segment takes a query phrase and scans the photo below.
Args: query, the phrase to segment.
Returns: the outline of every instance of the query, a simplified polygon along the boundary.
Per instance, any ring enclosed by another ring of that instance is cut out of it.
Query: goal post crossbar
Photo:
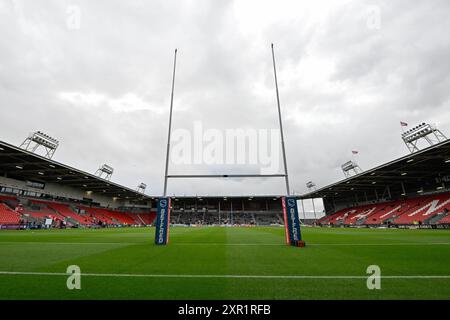
[[[168,175],[167,178],[178,178],[182,179],[187,178],[187,179],[192,178],[260,178],[279,177],[286,177],[286,175],[284,174],[218,174],[204,175],[198,174],[200,175],[193,175],[186,174],[182,175]]]

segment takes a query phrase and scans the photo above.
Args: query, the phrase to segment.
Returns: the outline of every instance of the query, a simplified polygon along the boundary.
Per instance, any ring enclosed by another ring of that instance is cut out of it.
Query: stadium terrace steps
[[[0,203],[0,225],[15,225],[20,224],[20,218],[19,214],[11,209],[5,204],[4,203]]]
[[[145,225],[146,223],[140,218],[138,214],[127,213],[123,213],[132,219],[134,222],[134,224],[139,225]]]
[[[318,225],[319,224],[323,224],[328,223],[329,219],[333,216],[332,215],[328,216],[326,215],[317,220]]]
[[[119,224],[106,214],[107,210],[103,209],[90,207],[80,206],[80,209],[85,211],[86,215],[87,215],[104,224]]]
[[[450,215],[448,212],[446,215],[439,220],[438,221],[437,223],[442,224],[450,224]]]
[[[64,217],[71,219],[73,223],[77,224],[86,225],[91,225],[95,223],[92,218],[86,215],[82,215],[75,212],[71,209],[69,205],[64,204],[60,203],[55,203],[49,202],[48,201],[47,206],[51,208],[60,214]]]
[[[0,202],[2,202],[8,206],[13,210],[17,207],[18,203],[18,199],[12,196],[0,196]]]
[[[98,208],[86,207],[82,207],[86,212],[107,224],[112,224],[135,225],[140,225],[145,224],[137,219],[133,218],[133,214],[123,212],[115,211],[110,209]]]
[[[109,210],[107,214],[108,214],[113,218],[114,218],[122,224],[129,225],[133,225],[142,224],[133,219],[129,214],[122,212],[110,211]]]
[[[146,225],[151,225],[156,217],[156,213],[152,212],[153,213],[147,214],[139,213],[138,216]]]
[[[49,202],[39,201],[31,201],[32,206],[31,208],[25,207],[21,204],[16,209],[21,215],[30,216],[37,219],[42,219],[49,218],[57,220],[64,220],[64,216],[54,209],[48,206]]]
[[[444,220],[445,222],[444,217],[445,219],[448,215],[448,213],[444,212],[440,212],[436,214],[434,214],[429,218],[424,221],[424,223],[429,224],[435,224],[439,223],[439,222]]]
[[[54,211],[46,210],[35,211],[33,210],[24,209],[19,212],[24,215],[29,215],[36,218],[46,218],[59,219],[61,220],[65,218],[61,216],[61,215]]]

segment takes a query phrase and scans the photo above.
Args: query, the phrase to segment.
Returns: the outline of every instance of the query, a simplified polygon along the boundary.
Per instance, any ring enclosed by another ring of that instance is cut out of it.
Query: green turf
[[[154,228],[135,228],[92,230],[0,231],[0,272],[26,272],[65,273],[68,265],[78,265],[83,273],[98,274],[94,276],[82,276],[82,290],[68,290],[66,286],[67,275],[56,275],[0,274],[0,299],[450,299],[450,232],[445,230],[339,229],[319,228],[303,228],[303,235],[307,248],[297,248],[284,245],[284,229],[275,227],[259,228],[233,228],[215,227],[193,228],[175,227],[170,230],[170,244],[165,247],[153,245]],[[366,276],[366,267],[374,264],[381,267],[382,276],[446,276],[448,277],[411,279],[381,278],[381,290],[368,290],[365,278],[351,279],[315,278],[311,279],[273,278],[200,278],[99,276],[99,274],[162,275],[220,275],[285,276],[293,275],[318,276]]]

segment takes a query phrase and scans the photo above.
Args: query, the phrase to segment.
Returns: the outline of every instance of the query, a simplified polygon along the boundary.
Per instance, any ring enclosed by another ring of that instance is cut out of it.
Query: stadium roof
[[[0,140],[0,174],[6,174],[8,177],[20,180],[47,183],[56,183],[63,186],[69,186],[75,188],[121,199],[132,200],[142,200],[149,199],[150,197],[127,187],[118,184],[101,178],[92,174],[74,168],[17,147],[4,142]]]
[[[381,191],[387,188],[396,187],[396,196],[403,195],[404,191],[400,187],[402,182],[406,190],[406,193],[413,192],[425,187],[424,182],[432,181],[443,174],[450,174],[450,139],[392,161],[343,180],[300,196],[299,199],[322,198],[328,197],[341,198],[350,198],[357,194],[377,190]],[[427,187],[433,187],[436,191],[436,185]],[[422,190],[425,192],[433,190]]]

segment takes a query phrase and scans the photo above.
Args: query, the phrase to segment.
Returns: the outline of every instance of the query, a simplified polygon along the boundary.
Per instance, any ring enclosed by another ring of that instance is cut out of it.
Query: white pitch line
[[[286,246],[286,244],[272,243],[169,243],[169,245],[181,246],[190,245],[210,245],[229,246]]]
[[[142,244],[146,244],[144,243],[135,243],[123,242],[119,243],[115,242],[116,243],[108,242],[110,243],[104,242],[105,243],[81,242],[44,242],[24,241],[0,241],[0,245],[3,244],[27,244],[48,245],[127,245]]]
[[[94,277],[120,277],[143,278],[219,278],[256,279],[367,279],[368,276],[348,276],[336,275],[324,276],[316,275],[318,276],[310,275],[212,275],[214,274],[206,275],[184,274],[177,275],[175,274],[114,274],[92,273],[81,273],[81,276]],[[408,276],[379,276],[383,279],[450,279],[450,275],[410,275]],[[68,276],[73,275],[70,273],[61,273],[39,272],[22,272],[0,271],[0,275],[20,275],[43,276]]]
[[[18,241],[0,241],[0,245],[3,244],[25,244],[48,245],[124,245],[122,246],[131,245],[138,245],[153,244],[148,242],[50,242]],[[440,243],[307,243],[307,246],[420,246],[443,245],[450,245],[450,243],[442,242]],[[187,242],[176,243],[173,242],[168,245],[173,246],[183,246],[200,245],[205,246],[209,245],[220,246],[287,246],[283,243],[215,243],[201,242],[185,243]]]
[[[326,243],[308,244],[311,246],[412,246],[431,245],[450,245],[450,241],[449,243],[441,242],[443,243]]]
[[[3,244],[28,244],[51,245],[110,245],[143,245],[148,244],[152,245],[154,242],[119,242],[121,243],[113,242],[105,243],[81,242],[45,242],[23,241],[0,241],[0,245]],[[175,243],[171,242],[169,245],[179,246],[202,245],[208,245],[231,246],[284,246],[287,244],[271,243],[200,243],[202,242],[196,243]]]
[[[307,243],[307,246],[420,246],[425,245],[423,246],[432,245],[450,245],[450,243]],[[180,246],[189,245],[212,245],[233,246],[287,246],[283,242],[282,244],[278,243],[172,243],[168,245]]]

